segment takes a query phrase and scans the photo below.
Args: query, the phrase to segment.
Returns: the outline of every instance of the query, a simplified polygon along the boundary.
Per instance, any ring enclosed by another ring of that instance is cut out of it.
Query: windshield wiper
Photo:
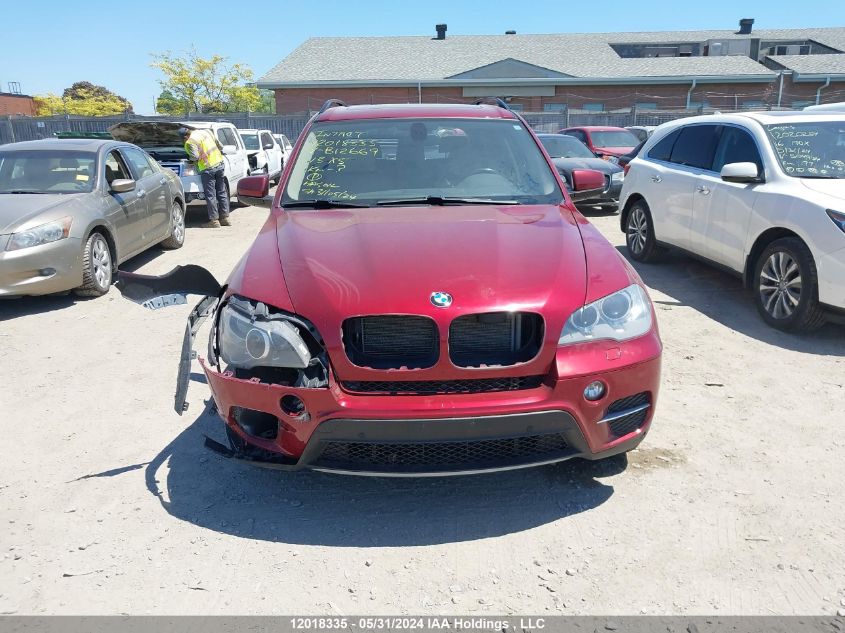
[[[365,208],[369,205],[328,199],[315,199],[313,200],[304,200],[284,202],[281,204],[282,208],[309,208],[320,209],[343,208]]]
[[[428,196],[424,197],[378,201],[376,205],[383,206],[396,206],[414,204],[444,205],[455,204],[501,205],[516,205],[520,203],[516,200],[500,200],[477,198],[443,197],[439,196]]]
[[[5,191],[0,191],[0,194],[46,194],[49,192],[30,190],[9,190]]]

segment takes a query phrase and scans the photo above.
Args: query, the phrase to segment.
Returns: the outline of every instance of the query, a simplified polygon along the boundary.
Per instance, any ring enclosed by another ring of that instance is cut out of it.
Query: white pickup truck
[[[236,193],[238,181],[249,174],[249,161],[248,154],[237,128],[230,123],[193,121],[179,122],[151,121],[133,121],[119,123],[109,128],[109,133],[117,140],[133,143],[143,148],[158,162],[178,175],[182,181],[187,203],[205,201],[200,175],[195,165],[188,159],[182,139],[178,133],[179,128],[208,129],[215,135],[223,147],[225,167],[224,174],[230,198]]]
[[[278,182],[283,168],[283,152],[269,130],[241,129],[239,133],[247,150],[251,175],[267,174],[271,182]]]

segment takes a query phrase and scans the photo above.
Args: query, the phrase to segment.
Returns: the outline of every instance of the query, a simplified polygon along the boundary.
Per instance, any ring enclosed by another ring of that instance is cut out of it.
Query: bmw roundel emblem
[[[448,293],[439,291],[431,293],[430,299],[431,303],[436,307],[445,308],[450,306],[452,302],[452,296]]]

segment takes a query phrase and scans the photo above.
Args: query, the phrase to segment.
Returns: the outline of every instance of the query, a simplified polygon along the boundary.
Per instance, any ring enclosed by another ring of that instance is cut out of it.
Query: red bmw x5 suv
[[[126,296],[153,308],[171,303],[188,293],[206,295],[191,314],[185,337],[176,398],[177,412],[184,408],[194,335],[203,319],[213,316],[208,358],[200,360],[227,433],[228,446],[208,439],[207,446],[226,456],[276,468],[388,475],[462,474],[546,464],[574,457],[598,459],[634,449],[649,429],[658,391],[662,347],[651,302],[637,273],[575,208],[556,169],[523,118],[497,104],[348,106],[328,101],[302,133],[273,199],[265,175],[243,179],[237,190],[242,201],[270,207],[269,217],[253,244],[222,287],[204,268],[183,266],[160,278],[121,273],[118,286]],[[590,195],[605,182],[600,173],[576,169],[573,195]]]

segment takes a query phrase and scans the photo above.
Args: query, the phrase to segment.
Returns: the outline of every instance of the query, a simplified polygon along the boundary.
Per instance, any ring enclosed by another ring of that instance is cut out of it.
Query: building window
[[[587,103],[583,105],[583,109],[587,111],[594,112],[604,112],[604,104],[600,103]]]
[[[544,103],[544,112],[564,112],[566,109],[566,104],[560,103]]]
[[[764,102],[759,100],[751,100],[747,101],[742,101],[742,108],[751,110],[760,109],[764,108]]]
[[[524,108],[524,105],[520,103],[508,103],[509,109],[515,112],[522,112]]]
[[[706,109],[710,107],[709,101],[690,101],[689,105],[689,109]]]
[[[793,101],[791,105],[793,109],[799,110],[811,105],[813,105],[816,103],[813,101],[802,100],[804,101]]]
[[[635,104],[635,108],[639,110],[657,110],[657,103],[651,103],[647,102],[643,103],[639,102]]]

